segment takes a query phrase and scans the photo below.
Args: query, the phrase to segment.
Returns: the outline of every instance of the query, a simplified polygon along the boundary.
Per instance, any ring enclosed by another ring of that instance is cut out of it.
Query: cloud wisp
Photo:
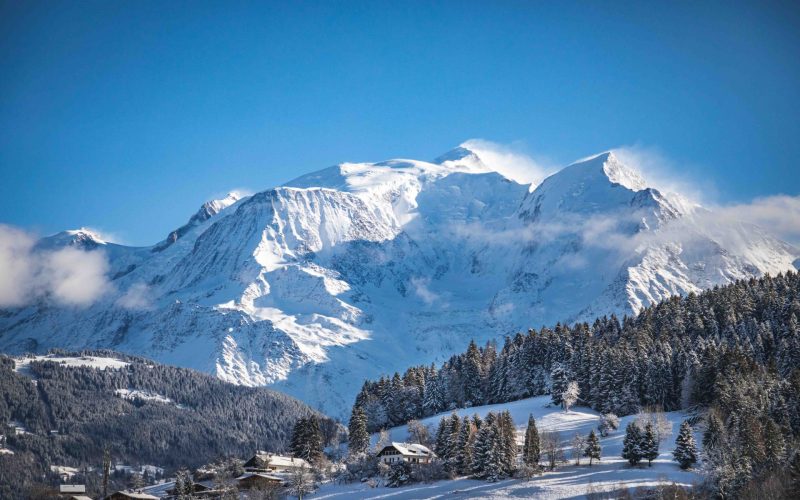
[[[477,138],[468,140],[461,144],[461,147],[468,149],[476,154],[486,166],[508,178],[522,184],[531,184],[538,185],[544,178],[558,170],[540,159],[535,159],[522,151],[518,145],[505,145],[482,139]]]
[[[60,305],[75,306],[88,306],[112,289],[107,276],[109,265],[105,254],[101,251],[84,251],[69,247],[53,251],[36,251],[34,238],[24,231],[5,225],[0,225],[0,307],[18,307],[43,298],[47,298]]]

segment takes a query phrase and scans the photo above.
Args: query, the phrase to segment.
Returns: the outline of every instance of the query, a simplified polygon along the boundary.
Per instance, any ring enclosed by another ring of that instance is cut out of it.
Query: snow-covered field
[[[131,389],[115,389],[115,394],[120,397],[127,400],[138,400],[152,401],[167,404],[174,403],[171,399],[165,396],[147,391]]]
[[[99,369],[120,369],[130,364],[117,358],[90,356],[68,357],[52,355],[39,355],[37,356],[26,356],[14,358],[16,372],[32,377],[30,366],[31,362],[38,361],[49,361],[57,363],[67,367],[89,367]]]
[[[549,407],[550,396],[542,396],[509,403],[456,410],[462,416],[476,413],[482,417],[491,411],[509,410],[517,426],[520,441],[523,437],[529,414],[534,414],[540,431],[551,431],[560,433],[566,457],[570,459],[570,465],[563,465],[554,472],[547,472],[530,480],[509,479],[494,483],[464,478],[451,481],[440,481],[428,484],[415,484],[400,488],[377,487],[373,488],[361,483],[342,485],[325,484],[310,499],[375,499],[380,498],[403,499],[452,498],[535,498],[540,499],[582,498],[589,492],[613,491],[625,488],[645,487],[674,482],[680,485],[689,486],[701,483],[702,477],[696,470],[682,471],[672,457],[674,442],[680,424],[688,416],[679,412],[664,413],[672,424],[673,432],[660,443],[660,455],[649,468],[646,464],[632,467],[620,456],[625,426],[637,416],[620,418],[620,429],[601,439],[602,461],[590,467],[584,458],[579,467],[573,463],[569,442],[575,433],[586,435],[598,425],[599,414],[591,409],[578,407],[567,413],[557,407]],[[407,426],[400,426],[389,431],[392,440],[402,441],[408,438]],[[445,413],[422,420],[433,430]],[[373,444],[378,437],[373,436]]]

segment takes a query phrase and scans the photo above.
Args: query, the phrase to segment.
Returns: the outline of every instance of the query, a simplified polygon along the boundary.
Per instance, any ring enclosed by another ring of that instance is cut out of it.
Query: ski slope
[[[680,412],[669,412],[664,414],[672,425],[672,433],[661,442],[659,456],[649,468],[646,464],[632,467],[621,456],[625,425],[636,419],[636,415],[620,418],[620,429],[601,439],[602,458],[599,464],[590,465],[582,458],[580,467],[573,465],[570,442],[575,433],[586,435],[598,425],[599,413],[587,408],[577,407],[569,412],[550,406],[550,396],[542,396],[509,403],[456,410],[460,416],[477,414],[483,418],[490,412],[509,410],[517,427],[519,442],[523,439],[529,414],[535,417],[539,431],[559,432],[570,465],[563,465],[553,472],[547,472],[530,480],[507,479],[493,484],[467,478],[394,488],[383,487],[371,488],[365,484],[336,485],[326,484],[309,499],[369,499],[388,498],[392,499],[479,498],[528,498],[547,499],[584,498],[589,491],[604,492],[628,488],[650,487],[665,483],[674,483],[685,486],[691,486],[702,482],[702,475],[696,470],[683,471],[671,457],[680,424],[688,416]],[[393,441],[402,441],[408,438],[407,425],[388,430]],[[440,418],[451,413],[444,413],[422,420],[434,433]],[[695,438],[700,447],[700,435],[696,432]],[[373,436],[373,445],[377,440],[377,436]]]

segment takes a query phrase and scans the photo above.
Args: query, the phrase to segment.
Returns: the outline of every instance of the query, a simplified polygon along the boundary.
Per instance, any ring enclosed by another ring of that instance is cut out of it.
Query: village
[[[282,498],[289,495],[299,498],[315,490],[320,480],[334,476],[345,467],[326,462],[323,466],[326,470],[320,468],[321,462],[314,463],[302,458],[258,450],[247,460],[228,459],[199,468],[191,473],[184,469],[178,471],[174,478],[163,478],[163,468],[148,465],[135,467],[126,465],[111,465],[109,472],[135,478],[149,477],[154,484],[113,491],[97,498],[87,495],[87,485],[72,483],[82,472],[75,468],[54,465],[53,471],[59,474],[63,484],[59,484],[57,497],[63,500],[116,500],[197,499],[238,498],[254,500]],[[393,442],[381,447],[373,457],[386,467],[402,462],[419,467],[428,466],[437,455],[426,446],[416,443]]]

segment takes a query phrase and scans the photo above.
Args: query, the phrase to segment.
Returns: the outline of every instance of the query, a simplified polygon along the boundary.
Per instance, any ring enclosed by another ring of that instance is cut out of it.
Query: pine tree
[[[589,435],[587,441],[585,450],[584,455],[590,459],[590,467],[592,464],[593,460],[601,460],[601,447],[598,438],[593,429]]]
[[[659,442],[654,430],[651,422],[648,422],[645,427],[645,431],[642,437],[642,457],[648,460],[648,466],[652,466],[652,461],[658,457],[659,453]]]
[[[449,433],[449,428],[447,419],[445,417],[441,417],[437,430],[434,447],[434,450],[437,455],[444,460],[446,458],[448,450],[448,443],[451,437]]]
[[[445,461],[445,467],[448,472],[452,472],[457,469],[456,458],[458,452],[457,443],[458,437],[460,433],[461,420],[454,411],[446,423],[447,428],[446,433],[448,437],[445,443],[443,454],[439,456]]]
[[[540,454],[540,448],[539,435],[534,416],[530,414],[528,424],[525,435],[525,439],[523,449],[523,462],[527,465],[535,468],[539,468]]]
[[[460,431],[456,440],[456,447],[455,466],[454,470],[459,474],[468,474],[471,472],[472,450],[473,425],[469,418],[465,416],[461,424]]]
[[[291,443],[291,449],[293,456],[311,462],[315,461],[322,456],[322,435],[318,418],[313,415],[309,417],[299,419],[295,425],[292,436]]]
[[[484,403],[483,384],[483,378],[484,374],[483,365],[483,360],[480,351],[474,341],[471,341],[466,352],[463,369],[464,373],[464,396],[468,405],[473,406],[478,406]]]
[[[367,422],[366,415],[362,407],[358,406],[354,406],[349,423],[349,447],[350,453],[354,455],[365,452],[369,446],[369,434],[367,430]]]
[[[502,478],[503,474],[501,454],[502,452],[499,448],[500,439],[496,414],[489,413],[486,420],[483,424],[478,432],[474,446],[473,457],[473,472],[475,477],[489,481],[494,482]]]
[[[767,419],[764,432],[765,461],[769,467],[777,467],[782,464],[786,453],[786,447],[785,440],[778,425],[771,419]]]
[[[627,459],[632,466],[637,464],[643,458],[642,445],[642,433],[639,427],[636,423],[632,422],[627,425],[625,436],[623,442],[622,458]]]
[[[565,369],[562,365],[559,364],[554,366],[551,372],[551,397],[553,404],[559,405],[563,406],[562,396],[567,389],[568,385],[568,375]]]
[[[500,414],[497,421],[499,444],[499,456],[501,464],[501,469],[504,475],[512,475],[516,468],[517,451],[516,434],[516,427],[510,413],[507,409]]]
[[[686,469],[697,462],[697,451],[691,427],[688,421],[684,421],[681,425],[679,433],[676,439],[676,446],[673,455],[675,459],[679,464],[682,469]]]
[[[706,429],[704,433],[702,442],[704,449],[709,450],[716,448],[723,438],[724,432],[724,427],[721,420],[715,411],[710,411],[706,420]]]

